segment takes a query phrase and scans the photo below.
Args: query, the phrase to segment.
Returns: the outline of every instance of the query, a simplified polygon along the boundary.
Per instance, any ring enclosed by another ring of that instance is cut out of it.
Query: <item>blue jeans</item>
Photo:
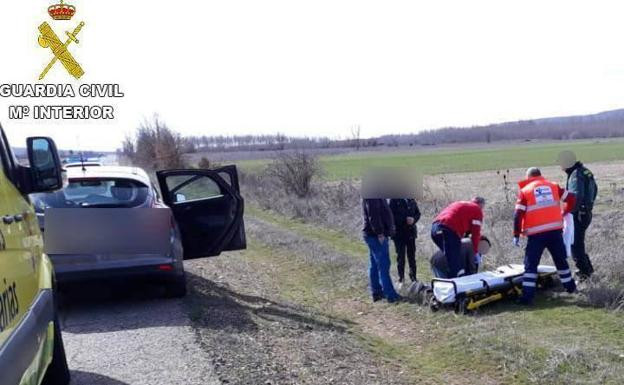
[[[365,236],[364,239],[368,246],[370,251],[369,274],[371,292],[373,297],[382,296],[391,301],[397,300],[398,296],[393,286],[390,276],[389,242],[387,236],[382,243],[376,236]]]
[[[552,257],[562,284],[568,292],[573,292],[576,288],[575,282],[571,274],[566,258],[566,252],[561,230],[555,230],[529,236],[525,252],[525,272],[523,276],[523,291],[521,301],[525,303],[531,303],[535,295],[538,275],[537,270],[543,251],[547,248]]]
[[[461,240],[457,234],[452,230],[441,224],[434,222],[432,226],[431,237],[433,241],[444,254],[447,260],[448,270],[446,278],[456,278],[463,269],[465,275],[465,267],[463,261],[461,261]]]

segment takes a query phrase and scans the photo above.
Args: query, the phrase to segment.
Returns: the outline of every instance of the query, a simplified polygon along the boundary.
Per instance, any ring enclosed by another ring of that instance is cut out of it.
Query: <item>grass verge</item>
[[[624,339],[621,332],[624,326],[624,318],[619,314],[603,310],[579,306],[575,299],[556,294],[541,293],[534,309],[520,309],[508,304],[494,304],[473,316],[456,316],[449,312],[431,313],[428,309],[412,304],[391,305],[385,304],[371,304],[367,298],[365,265],[367,250],[363,243],[342,233],[309,225],[261,210],[252,206],[248,210],[248,214],[278,229],[296,233],[297,237],[314,241],[330,252],[346,254],[352,258],[352,264],[310,263],[310,258],[302,258],[303,250],[298,250],[295,244],[274,244],[254,245],[251,250],[257,262],[271,266],[281,293],[290,299],[349,320],[355,324],[352,330],[367,348],[386,360],[400,363],[405,370],[410,371],[415,383],[542,383],[559,384],[582,383],[624,383]],[[362,275],[353,276],[353,264]]]

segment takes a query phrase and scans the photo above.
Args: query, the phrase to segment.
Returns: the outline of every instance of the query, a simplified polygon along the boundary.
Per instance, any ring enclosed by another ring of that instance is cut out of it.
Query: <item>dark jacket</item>
[[[475,259],[475,254],[472,248],[472,242],[468,237],[461,240],[460,258],[461,266],[465,271],[465,275],[476,274],[478,269]],[[437,251],[431,258],[430,263],[438,269],[445,272],[449,272],[448,262],[445,254],[441,251]]]
[[[362,204],[363,219],[364,223],[363,232],[365,236],[374,236],[383,235],[389,237],[394,235],[395,231],[394,220],[386,199],[363,199]]]
[[[401,239],[411,239],[417,237],[417,228],[416,224],[420,218],[421,214],[417,202],[413,199],[391,199],[389,205],[393,215],[396,231],[394,238]],[[414,224],[410,225],[407,224],[407,217],[414,217]]]
[[[593,174],[579,161],[565,171],[567,175],[566,190],[575,195],[576,199],[576,207],[570,212],[575,213],[579,211],[592,211],[593,207],[593,204],[597,194],[597,187],[595,183]]]

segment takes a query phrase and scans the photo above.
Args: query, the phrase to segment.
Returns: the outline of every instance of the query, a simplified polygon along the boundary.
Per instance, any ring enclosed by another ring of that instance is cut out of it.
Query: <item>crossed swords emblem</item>
[[[78,79],[85,74],[79,63],[76,61],[67,48],[72,42],[79,43],[77,36],[85,23],[81,22],[72,32],[66,31],[67,39],[63,44],[56,34],[48,24],[47,22],[43,22],[39,27],[40,35],[38,39],[39,45],[44,48],[50,48],[54,56],[54,57],[41,73],[38,80],[43,80],[46,75],[58,60],[63,65],[70,75]]]

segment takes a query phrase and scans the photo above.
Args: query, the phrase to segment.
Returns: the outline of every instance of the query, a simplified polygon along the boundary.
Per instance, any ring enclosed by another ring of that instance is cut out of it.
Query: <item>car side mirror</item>
[[[31,179],[30,188],[30,192],[46,192],[55,190],[61,188],[63,184],[61,164],[55,143],[51,138],[45,137],[31,137],[27,139],[27,149],[30,166],[29,171]]]
[[[175,203],[182,202],[186,201],[186,197],[185,195],[180,193],[176,193],[175,196]]]

